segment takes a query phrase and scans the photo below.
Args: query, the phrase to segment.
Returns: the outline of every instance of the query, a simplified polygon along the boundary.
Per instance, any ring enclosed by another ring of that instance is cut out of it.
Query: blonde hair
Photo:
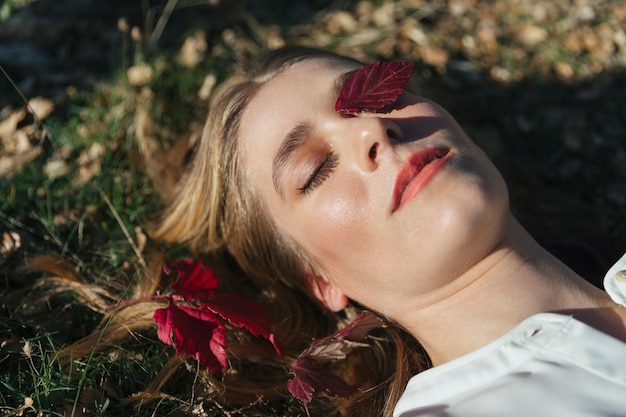
[[[276,337],[283,345],[285,354],[279,358],[267,343],[253,339],[237,328],[229,329],[229,363],[234,372],[227,372],[221,378],[204,372],[202,380],[220,392],[226,401],[252,401],[260,397],[266,399],[288,395],[286,385],[289,378],[289,365],[314,339],[330,335],[345,325],[360,310],[357,305],[337,314],[331,313],[311,296],[303,276],[303,267],[311,262],[307,255],[297,244],[278,233],[243,173],[238,146],[238,129],[242,113],[261,85],[298,61],[311,59],[353,60],[324,51],[297,47],[288,47],[271,53],[250,76],[234,76],[222,86],[213,101],[200,142],[196,145],[192,162],[177,186],[174,196],[163,216],[154,226],[151,234],[155,239],[185,245],[198,257],[210,258],[210,263],[220,268],[224,286],[255,298],[266,306]],[[357,349],[346,360],[336,364],[333,370],[349,383],[360,385],[361,391],[350,399],[327,399],[319,394],[309,408],[314,413],[340,412],[345,415],[374,416],[390,416],[409,378],[429,365],[428,359],[416,340],[400,328],[392,324],[372,334],[370,347]],[[131,305],[117,312],[120,316],[102,329],[101,339],[111,344],[122,341],[121,327],[134,331],[149,324],[153,308]],[[158,269],[163,259],[157,257],[145,280],[150,283],[134,293],[136,297],[146,296],[167,285]],[[93,335],[68,349],[82,354],[95,340]],[[175,358],[163,371],[164,376],[170,376],[181,361]],[[162,386],[162,377],[158,382],[138,398],[147,398]]]

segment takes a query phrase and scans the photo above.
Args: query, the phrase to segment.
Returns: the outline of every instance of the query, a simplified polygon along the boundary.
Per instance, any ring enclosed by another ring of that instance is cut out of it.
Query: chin
[[[481,182],[478,186],[474,184],[463,187],[464,193],[454,193],[453,197],[448,196],[447,200],[438,212],[437,220],[432,223],[435,227],[432,233],[445,238],[451,250],[464,251],[475,251],[482,252],[491,250],[500,242],[504,235],[508,219],[510,215],[508,192],[503,180],[487,183]]]

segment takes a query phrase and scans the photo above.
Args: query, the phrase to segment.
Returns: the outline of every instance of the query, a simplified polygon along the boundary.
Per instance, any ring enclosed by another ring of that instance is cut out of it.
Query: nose
[[[403,138],[403,132],[399,125],[395,123],[392,119],[382,117],[365,115],[352,118],[347,128],[349,131],[346,137],[350,139],[347,141],[346,146],[356,159],[356,161],[361,168],[369,172],[376,169],[380,161],[381,155],[393,148],[394,143],[401,142]]]

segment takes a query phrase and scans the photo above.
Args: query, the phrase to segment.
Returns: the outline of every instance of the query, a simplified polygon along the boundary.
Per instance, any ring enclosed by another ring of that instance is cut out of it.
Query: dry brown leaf
[[[56,150],[51,157],[46,163],[43,168],[43,172],[51,179],[55,179],[68,174],[70,170],[67,160],[71,155],[73,147],[69,145],[65,145]]]
[[[583,44],[585,49],[590,52],[594,52],[600,50],[602,47],[602,40],[598,34],[596,33],[594,29],[586,26],[581,29],[581,40]]]
[[[388,34],[387,30],[383,29],[371,28],[367,28],[369,29],[364,29],[358,32],[353,35],[341,38],[340,43],[339,43],[341,47],[351,47],[371,44],[381,39],[386,38]]]
[[[618,48],[620,53],[622,54],[626,54],[626,33],[623,29],[619,29],[614,32],[613,36],[613,40]]]
[[[554,8],[554,5],[548,2],[541,2],[533,4],[529,11],[529,12],[532,17],[533,21],[538,22],[542,22],[548,19],[553,17],[556,12]]]
[[[17,129],[19,122],[23,120],[26,114],[26,110],[22,108],[23,109],[16,110],[10,113],[4,120],[0,121],[0,139],[4,148],[4,152],[12,152],[10,145],[11,139]]]
[[[61,177],[67,175],[69,172],[69,167],[67,163],[63,160],[59,159],[54,159],[47,161],[43,168],[43,172],[49,177],[47,178],[53,179]]]
[[[510,71],[502,67],[498,66],[493,66],[490,70],[490,75],[493,80],[499,82],[504,83],[508,83],[512,81],[513,80],[513,76]]]
[[[428,36],[420,26],[414,21],[408,22],[404,21],[400,34],[404,36],[412,41],[418,45],[424,45],[428,44],[429,40]]]
[[[24,400],[24,404],[19,407],[15,410],[16,416],[21,416],[28,410],[32,410],[36,412],[37,412],[36,408],[34,406],[34,402],[32,398],[27,396]]]
[[[79,165],[78,173],[73,182],[77,185],[82,184],[89,180],[93,176],[101,171],[101,161],[102,157],[106,152],[104,145],[100,143],[94,143],[87,149],[82,151],[77,161]]]
[[[217,82],[217,78],[215,74],[209,74],[205,76],[205,77],[202,85],[198,93],[198,96],[200,99],[205,101],[209,99],[213,90],[213,89]]]
[[[565,62],[559,62],[555,63],[554,68],[555,72],[559,78],[560,79],[565,81],[570,80],[573,78],[574,74],[574,70],[570,64]]]
[[[146,173],[153,181],[155,188],[161,195],[166,200],[170,198],[175,184],[181,176],[184,159],[190,145],[194,143],[201,134],[203,125],[192,123],[189,127],[189,134],[182,137],[169,147],[164,147],[155,136],[154,129],[154,123],[145,108],[139,106],[135,113],[135,133],[140,155],[145,165],[144,169]]]
[[[201,62],[208,47],[205,32],[200,30],[198,30],[192,35],[186,38],[179,51],[177,58],[180,64],[187,68],[193,68]]]
[[[105,154],[106,150],[103,144],[99,143],[93,143],[90,147],[82,152],[77,161],[80,164],[87,164],[101,158]]]
[[[21,131],[17,131],[14,136],[15,142],[13,150],[14,151],[0,156],[0,178],[10,178],[27,164],[41,154],[42,148],[39,146],[32,146],[26,134]]]
[[[18,250],[21,246],[21,238],[19,234],[13,231],[3,232],[1,237],[0,246],[0,265],[6,258],[6,256]]]
[[[152,81],[154,74],[153,69],[149,65],[141,63],[128,68],[127,73],[127,77],[130,85],[136,87],[141,87],[146,85]]]
[[[517,35],[518,40],[524,45],[528,47],[533,47],[540,43],[544,41],[548,38],[548,32],[544,28],[537,26],[528,24],[523,26],[518,30]]]
[[[80,185],[86,182],[95,175],[101,171],[101,164],[99,160],[97,160],[83,165],[79,167],[78,173],[73,182],[74,185]]]
[[[28,100],[28,106],[29,110],[33,112],[36,117],[40,120],[44,119],[51,114],[55,107],[54,104],[51,100],[41,97],[36,97]]]
[[[140,226],[136,226],[134,230],[135,230],[138,252],[143,253],[147,243],[147,237]]]
[[[372,2],[366,1],[360,1],[357,5],[353,13],[354,16],[361,24],[366,26],[370,24],[372,13],[374,6]]]
[[[13,152],[16,154],[24,154],[29,152],[33,147],[30,141],[30,139],[26,129],[20,129],[15,132],[13,137],[14,143],[14,147]]]
[[[14,162],[12,158],[8,156],[0,156],[0,178],[9,178],[11,177],[13,172],[14,172]]]
[[[326,28],[328,32],[334,35],[338,35],[343,33],[350,34],[354,33],[358,29],[358,24],[356,20],[353,15],[345,11],[340,10],[333,13],[328,16],[328,19],[326,24]]]
[[[279,25],[274,25],[267,28],[264,35],[265,41],[265,46],[269,49],[277,49],[284,46],[286,43],[285,39],[281,36],[281,29]]]
[[[427,44],[419,47],[419,52],[424,62],[428,64],[436,67],[440,69],[444,69],[449,60],[449,53],[445,50],[435,45],[431,44]]]
[[[372,11],[372,22],[376,25],[380,27],[387,27],[391,26],[395,24],[395,16],[396,4],[388,2],[383,4],[377,8]]]
[[[566,34],[562,41],[562,46],[573,54],[577,55],[583,52],[584,48],[583,43],[581,39],[582,37],[579,31],[574,31]]]
[[[489,52],[497,51],[498,47],[497,32],[496,33],[495,23],[491,21],[482,21],[479,26],[476,33],[476,38],[480,47]]]
[[[452,15],[457,16],[462,16],[467,11],[468,7],[468,6],[467,2],[460,0],[454,0],[449,2],[448,9]]]

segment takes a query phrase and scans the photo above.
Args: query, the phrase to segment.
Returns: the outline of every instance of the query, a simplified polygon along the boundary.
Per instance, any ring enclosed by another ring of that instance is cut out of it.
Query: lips
[[[404,165],[399,170],[394,187],[392,205],[392,212],[394,212],[402,207],[406,203],[414,198],[435,174],[451,157],[451,153],[448,148],[437,147],[430,148],[414,153]]]

